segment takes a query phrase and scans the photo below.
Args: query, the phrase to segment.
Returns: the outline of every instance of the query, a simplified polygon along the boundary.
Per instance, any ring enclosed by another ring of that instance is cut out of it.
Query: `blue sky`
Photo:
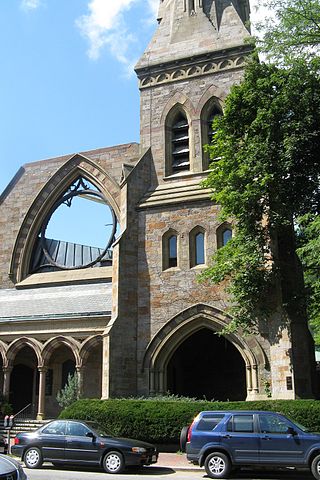
[[[56,156],[134,141],[139,142],[139,90],[133,66],[147,45],[156,27],[156,14],[159,0],[0,0],[0,47],[2,71],[0,78],[0,194],[22,164]],[[251,8],[256,17],[256,0],[252,0]],[[91,241],[84,238],[78,240],[85,243]]]
[[[127,0],[0,0],[0,36],[2,73],[0,77],[0,160],[1,168],[0,193],[22,164],[59,155],[139,140],[139,96],[136,78],[131,68],[148,42],[156,25],[154,6],[158,1]]]
[[[0,161],[1,166],[0,191],[1,193],[20,166],[26,163],[60,155],[139,140],[139,93],[132,67],[148,43],[156,26],[155,18],[159,0],[0,0],[0,36],[2,73],[0,77]],[[254,13],[256,0],[251,2]]]

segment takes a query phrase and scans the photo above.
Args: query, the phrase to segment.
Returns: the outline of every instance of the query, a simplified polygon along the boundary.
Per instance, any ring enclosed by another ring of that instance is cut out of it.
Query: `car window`
[[[227,431],[240,432],[247,433],[251,433],[254,431],[253,420],[253,415],[233,415],[229,420],[227,426]]]
[[[66,422],[62,421],[56,421],[52,422],[43,429],[42,432],[43,434],[60,435],[65,435],[66,427]]]
[[[202,431],[212,431],[218,424],[224,416],[224,414],[204,414],[197,425],[196,429]]]
[[[80,436],[86,436],[86,435],[90,430],[84,425],[80,423],[76,422],[68,422],[67,429],[67,435]]]
[[[262,433],[266,433],[281,434],[287,433],[289,425],[285,420],[280,417],[276,415],[268,415],[260,414],[259,417],[260,426],[260,430]]]

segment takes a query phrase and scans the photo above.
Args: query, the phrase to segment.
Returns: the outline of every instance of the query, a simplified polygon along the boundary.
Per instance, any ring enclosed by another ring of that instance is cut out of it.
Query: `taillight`
[[[14,440],[14,445],[18,445],[20,442],[19,438],[15,437]]]
[[[187,442],[190,442],[191,441],[192,431],[193,426],[195,422],[195,419],[194,419],[188,430],[187,438]]]

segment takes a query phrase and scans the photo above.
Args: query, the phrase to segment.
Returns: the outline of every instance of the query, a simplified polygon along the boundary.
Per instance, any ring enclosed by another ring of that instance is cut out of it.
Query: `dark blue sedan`
[[[13,454],[21,457],[27,468],[39,468],[45,460],[57,465],[70,464],[100,466],[108,473],[114,474],[122,472],[128,466],[141,466],[156,463],[158,458],[158,453],[154,445],[137,440],[110,436],[97,423],[72,420],[54,420],[34,432],[20,433],[15,437],[15,444],[11,450]]]

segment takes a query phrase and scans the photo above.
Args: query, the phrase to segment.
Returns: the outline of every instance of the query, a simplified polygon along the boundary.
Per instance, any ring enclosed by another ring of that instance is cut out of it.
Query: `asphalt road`
[[[151,466],[127,471],[123,474],[119,475],[107,475],[102,471],[95,469],[79,469],[75,467],[55,468],[49,464],[39,469],[35,470],[25,469],[29,480],[118,480],[198,480],[209,479],[204,470],[197,472],[175,471],[169,468]],[[305,472],[290,472],[273,473],[265,472],[242,472],[238,475],[233,475],[231,480],[312,480],[313,478],[309,473]]]

